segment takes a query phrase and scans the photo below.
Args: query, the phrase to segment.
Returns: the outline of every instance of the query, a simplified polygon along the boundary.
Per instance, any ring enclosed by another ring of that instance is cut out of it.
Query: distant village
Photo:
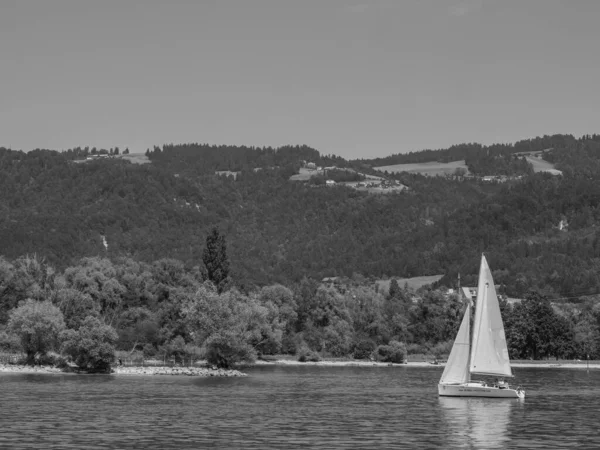
[[[489,183],[503,183],[509,181],[519,180],[522,179],[522,175],[517,176],[495,175],[491,175],[489,176],[477,177],[473,176],[465,177],[466,178],[479,178],[481,181]]]
[[[110,154],[94,154],[86,157],[86,160],[102,159],[107,158],[113,158],[118,157],[118,155]]]
[[[398,192],[409,188],[396,180],[391,180],[372,175],[360,174],[364,176],[365,180],[359,181],[337,182],[331,179],[326,179],[325,185],[330,186],[341,185],[361,190],[377,191],[381,192],[386,191],[390,192],[394,191]],[[357,172],[353,169],[349,168],[343,168],[335,166],[324,167],[318,166],[313,162],[302,161],[302,167],[298,176],[294,176],[290,179],[298,181],[306,180],[315,175],[322,175],[326,177],[328,171],[336,170],[338,171]]]
[[[462,299],[470,300],[472,303],[476,302],[478,287],[473,287],[462,286],[458,288],[452,288],[442,287],[437,289],[445,301],[457,296]],[[409,297],[413,303],[418,303],[423,297],[423,288],[430,290],[432,285],[425,283],[419,283],[417,280],[424,278],[433,278],[440,279],[442,275],[427,277],[418,277],[411,279],[396,279],[401,287],[404,282],[410,281],[412,287]],[[326,277],[321,280],[322,285],[328,287],[341,287],[346,280],[342,277],[332,276],[334,277]],[[511,304],[517,303],[522,301],[522,299],[509,297],[501,293],[502,285],[495,285],[496,291],[499,297]],[[390,280],[380,280],[376,282],[378,292],[388,296],[389,293],[389,284]]]

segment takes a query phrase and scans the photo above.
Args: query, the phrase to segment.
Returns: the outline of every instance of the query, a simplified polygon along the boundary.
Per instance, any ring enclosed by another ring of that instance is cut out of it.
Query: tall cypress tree
[[[228,278],[229,272],[229,261],[227,255],[225,237],[219,233],[218,227],[214,227],[206,239],[206,246],[203,253],[203,261],[207,271],[208,279],[214,283],[220,293],[221,292]]]
[[[390,283],[389,290],[389,298],[398,298],[400,293],[400,288],[398,282],[396,278],[393,278]]]

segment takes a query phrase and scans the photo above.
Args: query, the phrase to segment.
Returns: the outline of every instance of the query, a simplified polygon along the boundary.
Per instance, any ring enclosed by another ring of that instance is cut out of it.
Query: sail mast
[[[478,316],[479,312],[483,310],[482,306],[485,301],[480,301],[480,298],[483,294],[482,278],[483,270],[483,265],[484,255],[482,252],[482,258],[480,263],[480,267],[478,276],[477,295],[474,307],[473,328],[471,335],[471,338],[469,350],[469,375],[474,367],[473,362],[474,356],[473,349],[476,344],[475,340],[479,334],[479,329],[481,325],[481,320],[478,320]]]
[[[470,382],[471,380],[470,366],[472,341],[471,340],[471,329],[470,325],[471,315],[471,300],[467,297],[466,319],[469,323],[468,330],[466,338],[468,343],[468,356],[465,361],[466,367],[466,382]],[[462,293],[460,281],[460,271],[458,274],[458,293],[459,299],[462,299]]]

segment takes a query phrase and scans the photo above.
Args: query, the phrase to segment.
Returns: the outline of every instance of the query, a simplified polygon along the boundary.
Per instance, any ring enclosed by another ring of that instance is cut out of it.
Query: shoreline
[[[177,367],[155,366],[119,366],[112,368],[111,373],[99,373],[91,375],[120,375],[147,376],[152,375],[175,376],[214,377],[243,377],[248,375],[240,371],[233,369],[228,370],[224,369],[216,369],[200,367]],[[4,364],[0,364],[0,373],[23,374],[63,374],[67,375],[88,374],[85,372],[79,372],[71,370],[64,370],[56,367],[48,366],[35,366]]]
[[[244,377],[248,375],[235,369],[218,369],[195,367],[178,367],[156,366],[122,366],[113,368],[111,375],[158,375],[181,376],[212,377]]]
[[[98,375],[149,376],[157,375],[168,376],[221,377],[246,377],[246,373],[233,369],[216,369],[204,367],[179,367],[157,366],[118,366],[113,368],[111,373]],[[409,362],[400,364],[360,360],[350,360],[344,361],[326,360],[315,362],[302,362],[290,359],[281,359],[273,361],[258,360],[254,363],[242,366],[246,368],[270,366],[307,366],[330,367],[392,367],[443,368],[445,363],[434,364],[424,361]],[[568,361],[523,362],[516,361],[511,363],[512,368],[577,369],[591,369],[596,370],[600,369],[600,361],[594,361],[589,363]],[[23,374],[78,374],[76,371],[70,371],[50,366],[35,366],[4,364],[0,363],[0,373]],[[87,374],[84,371],[79,374]]]
[[[269,361],[258,360],[252,365],[257,366],[313,366],[336,367],[417,367],[422,368],[426,367],[437,368],[441,368],[445,367],[445,363],[432,364],[431,362],[423,361],[408,362],[400,364],[359,360],[338,361],[326,360],[315,362],[302,362],[295,360],[281,359],[283,360]],[[512,368],[556,368],[579,369],[600,369],[600,361],[594,361],[587,364],[583,362],[564,361],[524,362],[511,362]]]

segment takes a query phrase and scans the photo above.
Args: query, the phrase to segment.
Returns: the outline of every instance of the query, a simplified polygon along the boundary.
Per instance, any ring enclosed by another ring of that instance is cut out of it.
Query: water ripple
[[[441,372],[438,368],[367,368],[359,367],[337,368],[313,367],[259,367],[250,369],[248,378],[198,378],[157,376],[137,377],[30,374],[1,374],[0,448],[84,449],[89,448],[157,448],[332,449],[399,448],[421,449],[450,448],[486,449],[503,448],[592,448],[600,445],[596,425],[600,392],[599,372],[539,369],[520,369],[516,375],[528,391],[526,401],[464,398],[438,398],[436,385]]]

